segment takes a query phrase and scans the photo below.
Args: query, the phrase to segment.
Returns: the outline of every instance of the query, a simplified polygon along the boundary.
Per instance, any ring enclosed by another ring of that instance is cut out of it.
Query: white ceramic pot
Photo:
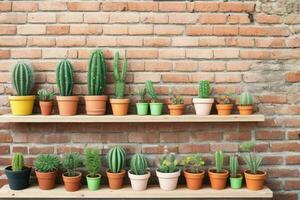
[[[128,175],[130,179],[131,183],[132,189],[136,191],[141,191],[146,190],[148,181],[150,177],[150,172],[146,173],[148,174],[142,175],[135,175],[131,173],[131,171],[132,170],[128,171]]]
[[[170,173],[162,173],[157,170],[156,169],[156,173],[157,175],[159,180],[159,184],[161,189],[164,190],[170,191],[171,190],[175,190],[177,186],[179,175],[180,177],[180,170],[176,171],[178,172]]]
[[[193,98],[193,102],[195,107],[196,113],[196,115],[204,116],[205,115],[209,115],[211,110],[212,104],[214,103],[214,99],[212,98]]]

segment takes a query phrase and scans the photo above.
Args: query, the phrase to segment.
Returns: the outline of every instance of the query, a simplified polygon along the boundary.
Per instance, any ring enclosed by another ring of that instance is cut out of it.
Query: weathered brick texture
[[[85,145],[99,147],[104,154],[112,144],[123,144],[130,153],[141,152],[148,154],[151,159],[151,164],[155,165],[156,154],[162,153],[164,145],[168,145],[171,150],[180,154],[202,152],[209,166],[212,160],[212,151],[221,149],[228,153],[237,152],[239,142],[256,138],[258,145],[257,150],[265,156],[264,167],[269,173],[268,185],[275,191],[277,199],[296,199],[296,194],[300,189],[299,173],[300,155],[300,116],[300,2],[296,0],[250,1],[223,2],[219,1],[172,2],[142,1],[130,1],[76,1],[72,2],[60,1],[56,2],[44,1],[0,1],[0,107],[3,112],[9,112],[7,96],[13,93],[9,72],[18,60],[27,60],[31,62],[36,72],[37,83],[35,90],[44,87],[57,91],[55,84],[54,71],[59,59],[68,58],[74,64],[76,84],[74,88],[74,94],[87,94],[86,81],[87,60],[91,51],[98,47],[103,49],[110,71],[108,79],[107,93],[111,95],[113,91],[113,80],[111,75],[113,51],[119,49],[121,57],[127,57],[129,64],[127,93],[134,100],[135,88],[140,87],[146,79],[153,80],[161,98],[166,99],[171,91],[184,96],[187,104],[191,104],[191,98],[197,94],[197,82],[201,79],[207,79],[213,84],[215,94],[227,92],[238,93],[245,89],[254,93],[258,111],[266,115],[266,121],[262,123],[198,124],[191,123],[169,124],[102,124],[54,124],[0,124],[0,166],[8,165],[13,152],[19,151],[25,153],[28,164],[32,164],[34,156],[39,153],[63,153],[67,151],[82,151]],[[186,112],[194,112],[192,106],[188,106]],[[1,179],[0,184],[6,182]]]

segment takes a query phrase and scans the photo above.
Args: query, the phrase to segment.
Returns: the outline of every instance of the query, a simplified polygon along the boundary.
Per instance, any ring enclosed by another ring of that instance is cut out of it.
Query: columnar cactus
[[[29,95],[31,90],[32,90],[34,83],[33,69],[32,69],[30,65],[23,62],[20,62],[15,65],[15,66],[12,73],[12,84],[16,91],[18,96],[24,96]]]
[[[232,178],[236,178],[237,177],[237,173],[239,164],[238,161],[238,157],[236,155],[232,155],[231,157],[230,155],[229,161],[230,175]]]
[[[87,81],[88,85],[88,91],[89,95],[103,95],[105,87],[106,81],[106,73],[107,71],[105,62],[103,54],[101,50],[95,50],[92,54],[89,60],[89,64]]]
[[[248,106],[253,105],[253,97],[251,93],[249,92],[244,92],[240,95],[239,100],[239,105],[242,106]]]
[[[153,84],[151,80],[147,80],[145,83],[146,92],[147,92],[150,97],[151,97],[152,101],[156,101],[158,99],[157,95],[153,86]]]
[[[224,156],[222,151],[216,151],[215,154],[215,163],[216,171],[217,173],[221,173],[223,168],[223,166]]]
[[[210,84],[208,80],[202,80],[199,82],[198,93],[198,97],[201,98],[209,98],[211,90],[210,92]]]
[[[108,165],[110,172],[115,173],[119,173],[125,167],[126,153],[124,149],[120,146],[116,146],[112,148],[111,148],[108,153],[107,157],[108,161]]]
[[[125,86],[126,76],[127,72],[128,64],[126,59],[124,59],[123,63],[122,70],[123,71],[119,72],[119,53],[120,52],[116,51],[114,57],[113,70],[113,74],[115,81],[115,94],[116,98],[123,98],[125,93]]]
[[[143,175],[147,173],[148,165],[147,161],[143,155],[139,154],[135,154],[132,158],[130,164],[130,168],[133,174],[138,175]]]
[[[19,153],[17,153],[13,156],[12,165],[11,163],[12,167],[12,171],[21,171],[24,167],[24,159],[23,154]]]
[[[71,63],[67,60],[62,60],[58,65],[57,69],[56,70],[56,82],[60,92],[61,96],[71,96],[72,94],[74,81],[73,78],[73,69]]]

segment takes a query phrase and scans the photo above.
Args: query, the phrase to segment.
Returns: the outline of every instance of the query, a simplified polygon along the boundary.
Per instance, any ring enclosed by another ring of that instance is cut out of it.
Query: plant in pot
[[[173,97],[171,97],[170,102],[171,100],[171,104],[168,105],[168,110],[169,108],[170,115],[179,116],[177,115],[182,115],[184,111],[185,107],[184,102],[184,100],[182,96],[173,95]]]
[[[218,97],[217,98],[217,102],[218,104],[216,106],[218,114],[219,115],[230,115],[233,108],[233,103],[230,95],[229,94],[225,94]]]
[[[63,116],[69,116],[76,115],[79,100],[79,96],[72,96],[74,82],[73,77],[73,69],[71,63],[67,60],[62,60],[58,65],[57,69],[56,70],[56,82],[59,89],[60,94],[61,95],[56,97],[58,104],[59,114]]]
[[[8,179],[8,182],[10,189],[15,190],[21,190],[26,188],[29,186],[29,182],[30,178],[31,168],[24,166],[24,159],[23,154],[19,153],[15,153],[12,160],[11,166],[9,166],[5,168],[5,173]]]
[[[81,163],[81,158],[79,154],[77,153],[66,153],[63,158],[63,163],[62,161],[63,168],[65,171],[62,176],[63,178],[64,186],[67,191],[73,192],[78,190],[81,188],[81,184],[80,183],[82,175],[81,172],[76,171],[77,168],[80,167]]]
[[[173,153],[169,153],[166,148],[165,151],[164,155],[160,158],[159,162],[159,166],[157,170],[156,171],[157,176],[159,180],[159,184],[161,189],[163,190],[172,191],[170,190],[175,190],[177,186],[179,175],[180,177],[180,170],[177,166],[178,163],[175,157],[175,154]]]
[[[236,155],[231,155],[229,159],[230,176],[230,184],[231,188],[236,189],[240,189],[242,186],[242,180],[243,178],[241,174],[238,174],[238,169],[239,165],[238,160],[238,156]]]
[[[139,99],[137,103],[136,102],[137,114],[141,116],[148,115],[149,103],[145,101],[146,89],[144,88],[140,88],[142,89],[139,89],[138,93],[137,93],[139,97]]]
[[[88,88],[88,96],[83,97],[85,98],[86,111],[87,115],[104,115],[106,111],[106,107],[107,97],[104,93],[106,83],[106,79],[107,71],[104,56],[101,50],[97,49],[92,53],[90,59],[89,57],[88,68],[87,80]]]
[[[54,93],[52,92],[48,92],[48,91],[44,89],[40,89],[37,94],[38,95],[39,103],[42,115],[51,115],[53,108]]]
[[[201,169],[203,167],[205,163],[200,154],[195,154],[187,156],[182,160],[182,164],[184,167],[184,174],[188,188],[192,190],[197,190],[201,188],[205,174],[205,171]]]
[[[36,176],[37,176],[38,182],[40,189],[45,190],[49,190],[54,188],[57,175],[57,171],[60,165],[60,161],[58,157],[56,155],[50,154],[40,154],[36,159],[34,163]]]
[[[193,98],[193,102],[195,107],[196,114],[202,116],[211,114],[210,113],[212,105],[214,102],[214,98],[210,98],[211,91],[210,86],[210,84],[208,80],[202,80],[199,82],[198,93],[198,98]]]
[[[100,182],[101,176],[99,172],[100,172],[101,164],[101,160],[100,156],[99,151],[98,149],[90,148],[86,148],[84,154],[84,163],[86,170],[88,173],[86,177],[87,181],[88,188],[93,191],[98,190],[100,187]]]
[[[117,51],[114,56],[113,71],[113,75],[115,82],[114,91],[115,89],[115,98],[111,98],[110,101],[112,108],[113,115],[118,116],[123,116],[128,114],[128,111],[130,100],[129,98],[124,98],[125,92],[125,86],[128,64],[126,59],[124,59],[121,73],[119,70],[119,52]]]
[[[15,66],[12,72],[12,84],[17,94],[16,96],[9,96],[9,100],[13,116],[14,115],[31,115],[33,111],[34,102],[35,100],[35,96],[30,94],[34,84],[34,76],[32,67],[28,64],[23,62],[18,62]]]
[[[153,85],[152,81],[148,80],[145,82],[145,86],[147,94],[151,97],[150,107],[150,111],[151,115],[153,115],[158,116],[162,114],[163,104],[163,103],[158,102],[158,98]]]
[[[246,185],[247,189],[254,190],[260,190],[264,188],[264,182],[267,176],[266,172],[264,171],[259,170],[260,165],[261,166],[263,158],[262,157],[257,155],[255,151],[255,143],[251,141],[247,142],[245,142],[240,145],[241,150],[247,152],[243,157],[248,169],[244,172],[246,183]],[[253,152],[250,151],[254,150],[253,151]]]
[[[239,104],[238,108],[240,115],[251,115],[253,112],[253,97],[251,93],[249,92],[243,92],[239,97]]]
[[[227,179],[229,174],[228,170],[223,169],[224,156],[222,151],[216,151],[215,154],[215,169],[210,169],[208,172],[211,184],[211,187],[214,189],[221,190],[219,189],[224,189],[226,186]]]
[[[130,170],[128,171],[128,175],[130,179],[131,183],[132,189],[136,191],[142,191],[146,189],[147,188],[147,184],[150,177],[150,173],[148,168],[148,164],[146,159],[143,155],[139,154],[135,154],[132,158],[130,164]]]
[[[109,150],[107,157],[108,161],[108,166],[109,168],[106,172],[108,178],[109,186],[112,189],[119,189],[121,188],[123,184],[123,180],[125,176],[126,172],[124,169],[125,167],[126,153],[123,147],[119,146],[115,146]]]

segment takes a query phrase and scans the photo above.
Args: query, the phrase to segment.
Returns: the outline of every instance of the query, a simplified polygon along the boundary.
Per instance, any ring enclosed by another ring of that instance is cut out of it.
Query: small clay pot
[[[196,115],[203,116],[209,115],[211,111],[212,105],[214,103],[214,99],[212,98],[193,98],[194,108],[195,106]]]
[[[180,170],[177,171],[172,173],[163,173],[156,170],[156,173],[159,180],[159,184],[161,189],[164,190],[168,191],[175,190],[177,187],[178,179],[180,175]]]
[[[123,180],[125,176],[126,172],[125,170],[121,170],[121,172],[119,173],[113,173],[109,172],[109,170],[106,171],[106,172],[108,179],[108,181],[110,189],[118,189],[122,188],[123,182]]]
[[[176,116],[181,115],[183,115],[185,107],[185,106],[184,104],[180,104],[176,105],[171,104],[169,105],[168,106],[168,110],[169,108],[170,115]]]
[[[240,115],[251,115],[253,112],[253,106],[238,106],[238,108]]]
[[[260,190],[264,188],[264,182],[267,176],[266,172],[262,171],[258,171],[257,174],[251,174],[249,170],[248,170],[244,172],[246,183],[246,185],[247,189],[252,190],[256,190],[254,191]]]
[[[81,182],[80,184],[82,175],[80,172],[76,172],[77,176],[73,177],[69,177],[65,175],[65,172],[63,175],[63,180],[65,189],[70,192],[78,191],[81,187]]]
[[[217,104],[216,106],[218,114],[219,115],[230,115],[233,108],[233,104]]]
[[[39,103],[41,111],[41,115],[50,115],[52,114],[53,106],[53,101],[40,101]]]
[[[49,190],[54,188],[55,187],[55,183],[57,174],[57,171],[51,172],[40,172],[36,171],[36,176],[38,180],[38,182],[40,189],[45,190]]]
[[[69,116],[76,115],[77,111],[77,109],[80,97],[78,96],[58,96],[56,97],[58,104],[59,114],[62,116]]]
[[[198,173],[191,173],[186,170],[184,172],[184,176],[186,180],[187,186],[189,189],[193,190],[197,190],[201,188],[202,188],[203,181],[205,174],[206,173],[202,170]]]
[[[107,99],[108,97],[104,95],[98,96],[86,96],[84,97],[85,101],[86,111],[87,115],[104,115],[106,112],[106,105]]]
[[[129,102],[130,104],[130,99],[110,99],[110,101],[112,108],[113,115],[118,116],[123,116],[128,114]]]
[[[148,181],[150,177],[150,172],[146,172],[148,173],[143,175],[138,175],[132,174],[131,170],[129,171],[128,172],[128,177],[130,178],[132,189],[135,191],[141,191],[146,190]]]
[[[220,173],[217,173],[216,170],[212,169],[211,168],[208,172],[211,184],[211,187],[214,189],[220,190],[225,188],[226,187],[227,179],[229,175],[229,174],[228,170],[224,170]]]

